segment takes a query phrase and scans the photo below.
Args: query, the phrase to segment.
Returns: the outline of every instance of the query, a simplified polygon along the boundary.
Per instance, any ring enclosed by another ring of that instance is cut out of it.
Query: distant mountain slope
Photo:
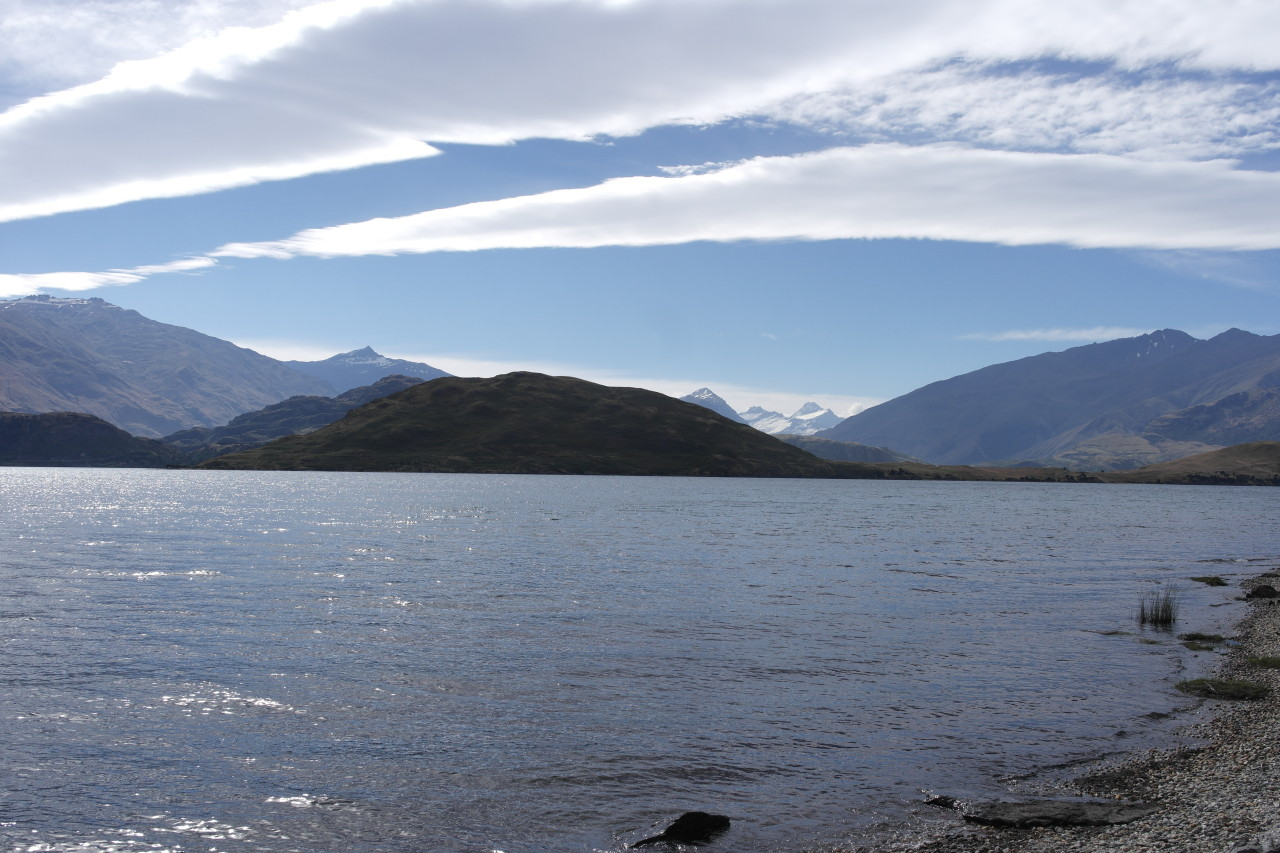
[[[870,446],[852,442],[841,442],[810,435],[784,435],[774,436],[778,439],[821,458],[833,461],[868,463],[891,462],[921,462],[919,460],[887,448]]]
[[[399,375],[428,380],[452,375],[427,364],[383,357],[370,347],[366,347],[318,361],[288,361],[284,363],[298,371],[322,379],[339,391],[372,385],[385,376]]]
[[[775,435],[812,435],[838,425],[842,420],[836,413],[813,402],[808,402],[798,410],[789,416],[755,406],[742,413],[743,420],[757,429]]]
[[[836,466],[700,407],[648,390],[602,386],[579,379],[530,373],[514,373],[487,379],[441,378],[375,401],[348,413],[342,420],[307,435],[284,438],[255,450],[223,456],[202,463],[202,467],[285,470],[320,470],[789,477],[834,476]]]
[[[0,412],[0,465],[19,466],[124,467],[160,467],[186,465],[187,460],[183,454],[154,440],[133,436],[99,418],[82,413],[66,412],[35,414]]]
[[[747,423],[744,419],[722,398],[709,389],[704,387],[678,399],[683,401],[703,406],[737,423]]]
[[[1213,445],[1215,423],[1237,439],[1258,440],[1280,438],[1280,421],[1268,414],[1267,392],[1275,387],[1280,364],[1280,336],[1265,337],[1234,329],[1207,340],[1198,340],[1180,331],[1170,330],[1034,356],[982,369],[930,385],[864,411],[821,433],[820,437],[885,446],[940,464],[974,464],[999,461],[1050,460],[1091,468],[1098,457],[1079,452],[1082,446],[1103,436],[1148,436],[1156,457],[1140,455],[1130,463],[1151,462],[1170,449],[1169,441],[1192,442],[1191,450]],[[1245,408],[1258,401],[1248,415],[1224,402],[1235,394]],[[1104,456],[1114,449],[1104,446],[1100,452]]]
[[[31,297],[0,303],[0,410],[30,413],[65,411],[89,412],[134,434],[155,437],[192,426],[222,424],[236,415],[294,395],[331,393],[325,382],[299,373],[273,359],[186,328],[164,324],[98,299],[61,299],[50,297]]]
[[[1177,460],[1144,467],[1134,471],[1111,473],[1103,476],[1109,482],[1197,484],[1280,485],[1280,441],[1245,443]]]
[[[187,454],[193,462],[232,452],[254,448],[284,436],[309,432],[334,422],[354,408],[421,383],[417,378],[393,375],[385,377],[372,385],[352,389],[334,398],[315,396],[296,396],[256,411],[239,415],[226,425],[213,428],[200,427],[175,433],[161,439],[164,443]]]

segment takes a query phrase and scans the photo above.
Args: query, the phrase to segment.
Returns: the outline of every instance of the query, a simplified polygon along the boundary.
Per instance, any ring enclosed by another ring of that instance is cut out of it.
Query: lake
[[[1115,485],[169,471],[0,468],[0,642],[0,717],[5,747],[0,843],[23,851],[269,851],[522,853],[620,850],[688,809],[727,813],[735,825],[713,849],[750,853],[834,850],[928,824],[927,792],[998,797],[1009,778],[1071,760],[1159,743],[1179,721],[1154,717],[1188,705],[1172,683],[1213,667],[1217,654],[1185,650],[1171,634],[1138,627],[1134,614],[1142,593],[1173,584],[1181,600],[1179,631],[1227,632],[1243,611],[1235,584],[1280,560],[1275,489]],[[1214,589],[1187,578],[1220,574],[1234,585]]]

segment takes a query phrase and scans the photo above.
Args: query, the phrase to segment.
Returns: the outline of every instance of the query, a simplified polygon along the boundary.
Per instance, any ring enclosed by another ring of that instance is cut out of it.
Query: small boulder
[[[1246,594],[1246,599],[1272,599],[1280,597],[1280,592],[1273,586],[1265,584],[1255,587]]]
[[[696,811],[683,813],[661,833],[637,842],[630,846],[638,847],[661,843],[697,845],[708,842],[722,834],[730,828],[730,819],[726,816]]]

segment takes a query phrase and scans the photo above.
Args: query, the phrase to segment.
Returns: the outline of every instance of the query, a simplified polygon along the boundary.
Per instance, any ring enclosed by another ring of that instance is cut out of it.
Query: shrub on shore
[[[1266,686],[1253,682],[1236,679],[1201,678],[1176,683],[1175,688],[1184,693],[1198,697],[1231,700],[1258,700],[1267,696],[1268,690]]]

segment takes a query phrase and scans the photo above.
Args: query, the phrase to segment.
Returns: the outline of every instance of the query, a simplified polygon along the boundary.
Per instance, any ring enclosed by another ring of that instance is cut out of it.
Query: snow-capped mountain
[[[682,401],[700,405],[736,422],[741,423],[747,423],[726,401],[708,388],[703,387],[681,398]]]
[[[831,410],[809,401],[798,410],[789,416],[757,406],[752,407],[741,414],[743,420],[757,429],[772,434],[810,435],[834,426],[844,420]]]
[[[320,361],[289,361],[285,363],[300,372],[323,379],[340,392],[359,387],[371,385],[387,375],[402,375],[428,380],[451,375],[427,364],[385,357],[368,347],[346,353],[342,353]]]
[[[703,406],[723,416],[770,434],[811,435],[839,424],[843,419],[834,412],[813,402],[808,402],[789,416],[754,405],[744,412],[738,413],[722,398],[705,386],[685,396],[680,400]]]

